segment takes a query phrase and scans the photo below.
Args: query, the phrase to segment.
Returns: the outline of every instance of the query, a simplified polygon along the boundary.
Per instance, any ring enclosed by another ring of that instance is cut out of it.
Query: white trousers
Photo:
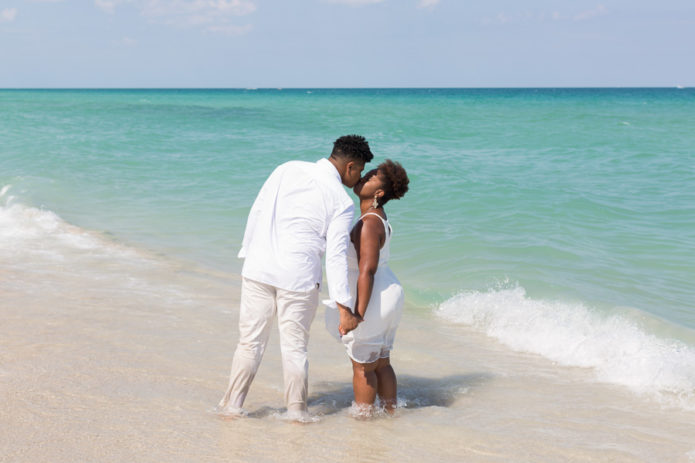
[[[302,412],[307,410],[308,376],[308,363],[307,348],[310,326],[315,316],[318,304],[318,288],[307,292],[297,292],[280,289],[274,286],[243,278],[241,292],[239,323],[239,340],[232,363],[229,385],[225,394],[219,404],[221,410],[235,413],[240,411],[259,366],[268,341],[273,318],[277,314],[281,348],[285,393],[285,402],[289,412]]]

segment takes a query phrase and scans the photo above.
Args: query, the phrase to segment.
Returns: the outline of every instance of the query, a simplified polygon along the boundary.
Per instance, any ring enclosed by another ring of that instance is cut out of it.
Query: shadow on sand
[[[432,406],[445,407],[451,406],[454,402],[472,389],[479,387],[493,378],[490,374],[482,373],[474,374],[454,375],[438,378],[426,378],[409,375],[398,375],[398,394],[399,402],[405,409],[413,409]],[[351,383],[343,382],[324,382],[316,384],[313,391],[308,400],[308,405],[311,413],[319,415],[331,415],[351,406],[353,399],[353,392]]]

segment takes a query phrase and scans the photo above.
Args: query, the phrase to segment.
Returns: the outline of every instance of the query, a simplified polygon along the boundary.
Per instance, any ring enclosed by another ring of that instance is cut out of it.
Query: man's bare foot
[[[218,407],[215,411],[215,413],[218,417],[224,421],[231,421],[245,417],[249,414],[245,410],[241,409],[234,408],[228,407],[221,407],[223,408]]]
[[[296,425],[304,425],[314,423],[319,421],[318,417],[310,415],[307,411],[299,411],[301,410],[290,411],[288,410],[284,417],[287,420],[291,422]]]

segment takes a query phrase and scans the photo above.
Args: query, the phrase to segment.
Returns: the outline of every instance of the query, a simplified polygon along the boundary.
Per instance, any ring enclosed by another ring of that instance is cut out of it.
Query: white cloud
[[[115,9],[116,3],[117,2],[105,0],[95,0],[95,5],[99,8],[108,13],[113,14]]]
[[[5,8],[7,9],[0,10],[0,23],[5,22],[13,22],[16,17],[17,13],[17,9],[15,8]]]
[[[124,37],[119,40],[111,42],[115,45],[123,47],[133,47],[137,45],[137,40],[133,38],[129,37]]]
[[[342,4],[352,6],[360,6],[364,5],[380,3],[385,0],[324,0],[325,3]]]
[[[223,25],[219,26],[215,25],[207,27],[207,31],[215,33],[218,33],[230,36],[238,36],[243,35],[251,31],[253,27],[252,25],[248,24],[244,26],[238,26],[229,24],[231,25]]]
[[[518,18],[510,16],[504,12],[500,12],[493,18],[484,18],[480,21],[485,25],[496,24],[506,24],[511,22],[515,22]]]
[[[218,15],[227,16],[242,16],[252,13],[256,10],[256,6],[252,1],[246,0],[146,0],[140,1],[142,14],[148,17],[163,18],[198,17],[210,17]]]
[[[419,0],[418,7],[419,8],[433,8],[439,4],[440,0]]]
[[[541,23],[549,21],[582,21],[592,19],[592,18],[608,14],[608,10],[604,5],[600,4],[594,8],[574,14],[557,11],[547,12],[533,12],[529,11],[512,13],[500,12],[494,17],[482,18],[481,23],[485,25],[498,25],[528,23]]]
[[[138,10],[142,16],[151,22],[184,28],[201,28],[208,31],[228,35],[241,35],[250,31],[251,25],[241,26],[230,23],[233,18],[250,14],[256,10],[256,6],[253,0],[94,0],[97,7],[108,13],[114,13],[120,5],[129,4]]]
[[[607,9],[604,5],[600,4],[593,9],[584,11],[577,14],[572,18],[576,21],[581,21],[590,19],[595,17],[604,15],[608,13]]]
[[[94,2],[97,7],[110,14],[114,13],[117,6],[124,3],[132,3],[132,0],[94,0]]]

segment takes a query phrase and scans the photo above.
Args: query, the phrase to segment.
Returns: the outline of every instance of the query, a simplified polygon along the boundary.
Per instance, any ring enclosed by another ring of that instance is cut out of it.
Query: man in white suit
[[[366,139],[357,135],[348,135],[336,139],[330,157],[316,162],[290,161],[277,167],[263,185],[250,211],[239,257],[244,258],[239,319],[239,340],[233,359],[228,389],[219,404],[220,413],[227,415],[243,415],[242,406],[262,358],[268,339],[272,319],[277,315],[280,338],[285,390],[285,400],[289,416],[301,419],[307,411],[308,375],[307,346],[310,326],[316,312],[322,277],[322,258],[325,254],[329,296],[340,307],[341,327],[346,331],[354,329],[360,320],[352,311],[347,272],[347,251],[350,244],[349,231],[354,215],[354,204],[342,185],[352,188],[359,180],[364,167],[373,157]]]

